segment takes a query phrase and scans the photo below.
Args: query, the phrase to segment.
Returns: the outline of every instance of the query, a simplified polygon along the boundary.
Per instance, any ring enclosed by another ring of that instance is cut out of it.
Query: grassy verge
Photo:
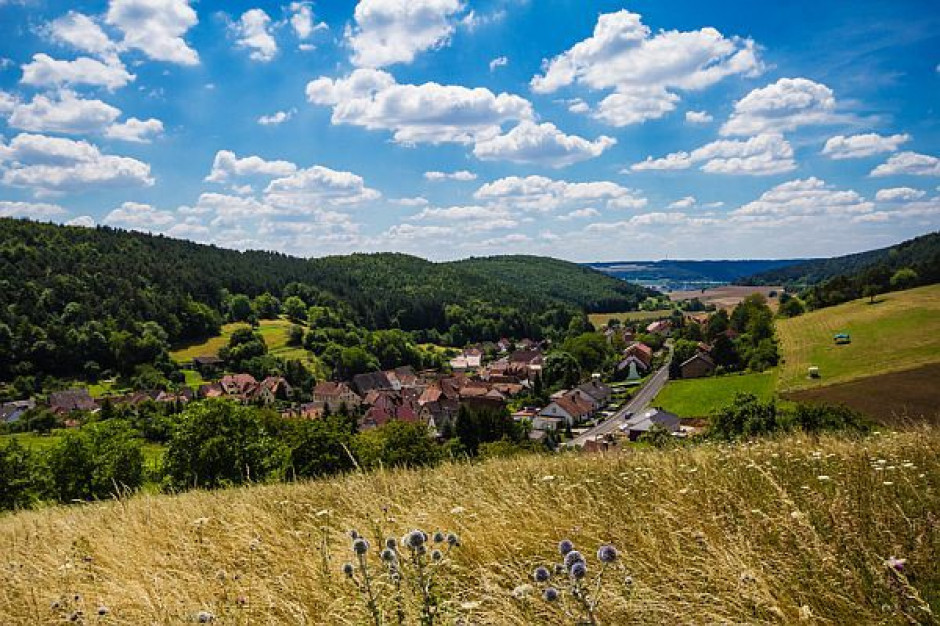
[[[360,529],[375,547],[386,536],[399,537],[414,527],[455,530],[463,545],[449,554],[434,587],[442,599],[438,624],[569,624],[558,605],[542,603],[531,579],[532,568],[558,560],[555,543],[567,536],[587,555],[590,576],[597,572],[594,550],[607,541],[621,548],[621,560],[606,573],[596,617],[602,624],[717,623],[778,624],[890,624],[931,623],[923,608],[927,602],[940,611],[940,529],[931,519],[940,506],[940,431],[928,430],[859,439],[825,436],[812,439],[796,436],[741,446],[709,445],[667,451],[636,449],[621,455],[528,456],[415,471],[387,471],[291,485],[272,485],[170,496],[143,495],[122,502],[24,512],[0,518],[4,583],[0,588],[0,623],[12,625],[60,622],[66,609],[51,609],[51,602],[79,595],[86,616],[102,603],[115,623],[187,624],[202,610],[213,613],[218,623],[360,624],[372,622],[355,588],[339,571],[350,557],[348,529]],[[380,573],[373,580],[385,622],[396,623],[387,580]],[[889,555],[907,559],[902,576],[884,564]],[[418,611],[408,594],[404,607],[411,621]]]
[[[771,370],[760,373],[732,374],[723,376],[684,380],[670,380],[656,398],[654,404],[683,417],[706,417],[729,402],[736,393],[751,393],[766,401],[773,396],[776,382],[776,371]]]

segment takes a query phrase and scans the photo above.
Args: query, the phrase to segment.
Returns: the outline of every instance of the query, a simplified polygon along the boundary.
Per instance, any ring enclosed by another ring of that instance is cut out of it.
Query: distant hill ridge
[[[776,259],[774,260],[675,260],[598,262],[585,264],[592,268],[624,280],[649,282],[658,281],[730,283],[750,275],[806,263],[812,261],[807,259]]]
[[[841,276],[851,279],[879,265],[886,271],[894,271],[903,267],[915,268],[921,276],[921,284],[937,283],[940,266],[940,232],[933,232],[887,247],[833,258],[809,260],[788,266],[765,270],[742,277],[735,282],[739,284],[764,285],[776,285],[781,284],[804,287],[816,285]]]

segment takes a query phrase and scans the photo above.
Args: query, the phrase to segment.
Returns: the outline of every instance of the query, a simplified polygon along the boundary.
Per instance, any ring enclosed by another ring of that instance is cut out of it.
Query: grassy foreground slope
[[[940,284],[881,295],[874,305],[863,299],[811,312],[798,317],[780,321],[777,325],[784,361],[780,368],[780,392],[826,385],[906,369],[940,361]],[[852,344],[839,346],[834,344],[833,334],[846,331],[851,334]],[[808,379],[806,369],[811,365],[820,367],[821,379]]]
[[[376,546],[387,535],[400,536],[413,527],[450,529],[460,533],[462,546],[451,553],[439,579],[445,601],[438,624],[569,624],[557,605],[517,598],[534,567],[556,559],[555,542],[567,536],[585,551],[593,571],[597,544],[610,541],[621,549],[620,567],[609,573],[597,613],[602,624],[711,623],[786,624],[886,624],[931,623],[925,607],[940,612],[940,527],[930,520],[940,508],[940,430],[925,431],[877,435],[862,440],[795,437],[740,446],[711,445],[665,451],[648,449],[610,456],[520,457],[471,465],[457,464],[419,471],[389,471],[302,484],[266,486],[168,496],[139,496],[126,501],[26,512],[0,518],[0,623],[7,625],[58,623],[73,609],[81,608],[92,623],[97,605],[109,607],[108,624],[191,624],[197,611],[210,611],[221,624],[363,624],[371,621],[351,584],[338,571],[349,555],[348,529],[357,528]],[[903,577],[884,564],[891,555],[907,559]],[[387,623],[395,623],[391,606],[382,604]],[[382,590],[388,582],[379,575],[373,585]]]

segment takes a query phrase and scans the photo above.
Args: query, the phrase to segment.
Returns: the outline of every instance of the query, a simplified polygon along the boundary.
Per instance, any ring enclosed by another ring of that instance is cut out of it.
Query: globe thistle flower
[[[573,579],[579,580],[585,577],[587,573],[587,568],[584,562],[579,561],[572,564],[570,570],[570,574]]]
[[[433,536],[433,542],[436,543],[441,543],[445,541],[445,536],[442,532],[438,531],[436,531]]]
[[[542,583],[548,581],[551,575],[548,569],[542,566],[540,566],[535,569],[533,573],[533,577],[536,582]]]
[[[422,556],[428,553],[428,549],[427,545],[423,544],[419,546],[415,549],[415,550],[417,554]]]
[[[548,602],[554,602],[558,599],[559,595],[558,591],[553,587],[549,587],[544,590],[543,595],[543,599]]]
[[[571,550],[565,555],[564,562],[564,566],[566,570],[570,572],[573,566],[577,563],[584,563],[585,561],[584,557],[579,551],[575,550]]]
[[[381,558],[384,562],[389,563],[393,563],[397,559],[397,555],[395,551],[386,547],[381,553]]]
[[[370,546],[368,541],[361,537],[354,540],[352,548],[355,553],[360,556],[365,555],[368,551]]]
[[[387,549],[394,551],[397,549],[397,542],[395,538],[391,537],[385,540],[385,545]]]
[[[431,552],[431,557],[433,561],[438,562],[442,560],[443,558],[443,554],[440,550],[436,549]]]
[[[350,578],[354,575],[354,566],[351,562],[347,562],[342,565],[342,570],[345,575]]]
[[[558,547],[559,553],[563,556],[565,556],[574,549],[574,545],[569,539],[564,539],[558,543]]]
[[[453,533],[448,533],[446,540],[449,546],[456,547],[460,545],[459,537]]]
[[[108,614],[109,610],[106,606],[102,605],[100,606],[99,606],[97,610],[97,614],[100,616],[104,616]]]
[[[404,537],[402,541],[403,545],[413,550],[417,550],[419,547],[423,546],[426,540],[426,534],[419,530],[413,530]]]
[[[50,609],[55,610],[59,609],[61,606],[60,602],[56,600],[55,600],[50,603]]]
[[[215,617],[213,614],[207,611],[200,611],[197,615],[197,623],[210,623],[214,621]]]
[[[633,580],[632,576],[628,575],[624,578],[624,584],[628,586],[632,586],[634,581]]]
[[[348,534],[351,539],[354,540],[358,539],[360,535],[359,534],[357,530],[353,529],[349,531],[348,530]]]
[[[600,562],[609,564],[617,560],[618,556],[618,551],[613,545],[602,545],[597,552],[597,557]]]

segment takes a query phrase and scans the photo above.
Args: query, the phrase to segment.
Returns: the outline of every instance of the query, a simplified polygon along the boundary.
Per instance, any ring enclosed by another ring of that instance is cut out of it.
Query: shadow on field
[[[844,404],[870,417],[887,426],[903,426],[912,422],[940,425],[940,362],[909,370],[879,375],[839,384],[787,393],[782,396],[789,400],[813,403]]]

